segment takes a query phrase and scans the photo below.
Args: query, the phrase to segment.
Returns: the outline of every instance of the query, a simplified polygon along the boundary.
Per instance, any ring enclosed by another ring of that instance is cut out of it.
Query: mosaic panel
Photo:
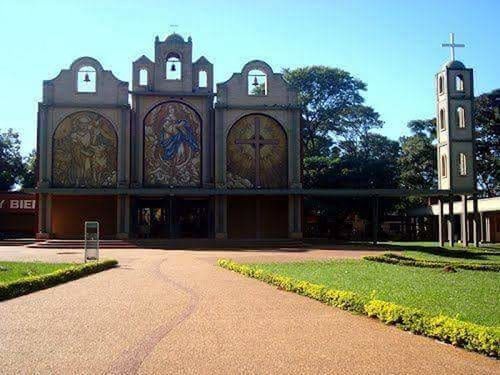
[[[168,102],[155,107],[146,117],[144,123],[144,183],[148,185],[161,186],[199,186],[201,182],[201,122],[196,112],[186,105],[178,102]]]
[[[72,114],[65,118],[58,126],[53,137],[52,184],[57,187],[84,187],[91,188],[116,186],[117,178],[117,136],[111,123],[106,119],[97,113],[84,111]]]
[[[256,187],[267,188],[287,187],[287,142],[286,135],[280,124],[273,119],[263,115],[250,115],[241,119],[231,127],[227,140],[227,168],[226,181],[229,188],[252,188]]]

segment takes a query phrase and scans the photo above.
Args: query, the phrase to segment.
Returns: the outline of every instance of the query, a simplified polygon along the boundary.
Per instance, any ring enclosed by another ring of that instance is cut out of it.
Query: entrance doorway
[[[284,238],[288,238],[288,197],[278,196],[256,196],[242,197],[234,196],[228,198],[228,237],[232,239],[255,239]]]
[[[197,197],[169,197],[160,198],[137,198],[135,211],[135,232],[138,238],[208,238],[210,230],[209,217],[209,199]]]
[[[175,210],[176,223],[178,224],[178,237],[185,238],[208,238],[208,217],[209,205],[207,199],[185,198],[181,200],[177,200]]]

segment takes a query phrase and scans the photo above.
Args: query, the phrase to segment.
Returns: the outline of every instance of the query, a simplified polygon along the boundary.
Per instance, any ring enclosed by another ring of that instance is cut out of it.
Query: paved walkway
[[[225,257],[243,261],[290,260],[332,257],[357,257],[367,253],[362,251],[331,251],[325,250],[295,251],[191,251],[126,249],[102,251],[104,256],[119,259],[120,267],[42,291],[0,303],[0,373],[87,373],[91,374],[110,373],[122,374],[183,373],[201,374],[216,373],[342,373],[365,374],[384,373],[427,374],[487,374],[500,373],[497,361],[394,328],[363,316],[357,316],[298,295],[278,290],[274,287],[215,266],[216,258]],[[0,247],[0,259],[32,259],[66,261],[81,259],[79,250],[44,250],[19,247]]]

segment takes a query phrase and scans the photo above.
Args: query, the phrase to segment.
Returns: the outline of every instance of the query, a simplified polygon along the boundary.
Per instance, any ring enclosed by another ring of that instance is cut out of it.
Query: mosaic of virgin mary
[[[201,149],[201,123],[197,114],[188,106],[178,102],[169,102],[158,105],[147,115],[144,121],[144,182],[148,185],[185,186],[196,186],[200,185]]]

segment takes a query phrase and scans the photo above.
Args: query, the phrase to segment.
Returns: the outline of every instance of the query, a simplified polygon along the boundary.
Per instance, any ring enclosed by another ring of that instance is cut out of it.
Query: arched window
[[[78,70],[77,81],[77,91],[80,93],[96,93],[96,71],[94,67],[88,66],[83,66]]]
[[[448,177],[447,176],[447,157],[446,155],[442,155],[441,158],[441,176],[444,178]]]
[[[267,95],[267,76],[264,72],[254,69],[256,70],[251,70],[248,74],[248,95],[253,95],[258,96]]]
[[[439,76],[438,81],[438,90],[439,94],[442,94],[444,90],[443,76]]]
[[[462,129],[466,127],[465,118],[465,111],[463,107],[458,107],[456,111],[457,118],[457,122],[458,128],[462,128]]]
[[[459,172],[460,176],[466,176],[467,174],[467,157],[465,153],[460,153],[459,156]]]
[[[139,70],[139,85],[142,86],[147,86],[148,84],[148,73],[147,69],[143,68]]]
[[[207,71],[201,70],[198,74],[198,87],[202,88],[206,88],[208,85]]]
[[[439,114],[439,122],[440,130],[442,131],[446,130],[446,124],[445,113],[444,109],[440,109]]]
[[[181,79],[182,67],[181,61],[179,55],[175,53],[171,53],[167,56],[166,65],[166,79],[171,80],[179,80]]]
[[[455,76],[455,87],[456,91],[464,91],[464,84],[463,75],[459,74]]]

